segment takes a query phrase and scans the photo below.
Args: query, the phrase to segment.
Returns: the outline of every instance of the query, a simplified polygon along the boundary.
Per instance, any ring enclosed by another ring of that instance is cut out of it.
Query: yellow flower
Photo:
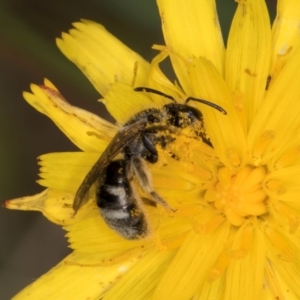
[[[67,236],[74,252],[46,274],[18,294],[14,299],[247,299],[300,299],[300,241],[299,237],[300,197],[300,106],[298,102],[300,98],[300,38],[299,34],[300,4],[299,0],[279,0],[277,15],[271,30],[267,9],[264,0],[240,0],[232,24],[226,49],[224,48],[214,2],[194,0],[183,1],[158,0],[166,46],[153,46],[159,51],[150,64],[112,36],[101,26],[89,21],[76,22],[69,34],[65,34],[56,42],[63,53],[81,69],[101,95],[108,110],[118,123],[114,125],[81,109],[71,106],[48,80],[41,86],[31,85],[32,93],[23,93],[26,101],[53,120],[61,129],[83,152],[47,154],[40,157],[41,173],[39,183],[48,188],[39,195],[8,201],[4,204],[11,209],[39,210],[52,221],[63,226],[68,231]],[[177,211],[169,214],[161,207],[144,206],[152,229],[148,237],[132,241],[126,240],[110,229],[101,218],[92,192],[88,203],[73,217],[72,202],[76,191],[87,173],[122,125],[138,112],[152,107],[159,108],[168,103],[168,99],[153,94],[133,92],[135,86],[148,86],[172,96],[181,104],[189,96],[208,100],[224,107],[228,114],[224,115],[210,107],[192,102],[188,103],[202,111],[206,130],[213,148],[193,136],[188,127],[165,149],[159,149],[159,162],[149,165],[155,190]],[[158,66],[168,56],[171,61],[179,83],[174,84],[166,78]],[[170,157],[170,151],[177,159]]]

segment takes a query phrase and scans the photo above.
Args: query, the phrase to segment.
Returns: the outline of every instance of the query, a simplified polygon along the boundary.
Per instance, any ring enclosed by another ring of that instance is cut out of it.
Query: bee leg
[[[135,185],[136,183],[134,180],[134,172],[135,172],[133,167],[132,160],[131,160],[126,163],[126,174],[127,178],[130,183],[131,187],[135,189]],[[140,197],[137,193],[136,197],[140,198],[140,199],[144,204],[150,206],[155,207],[157,206],[157,202],[151,199],[143,197]]]
[[[141,197],[141,199],[145,205],[151,206],[153,207],[157,207],[157,203],[151,199],[145,198],[146,197]]]
[[[158,154],[157,150],[154,145],[153,142],[154,141],[151,141],[149,137],[146,134],[142,136],[143,147],[144,146],[146,150],[144,153],[142,153],[143,158],[148,161],[148,162],[153,163],[157,162],[158,158]]]
[[[133,157],[132,159],[132,163],[134,170],[135,175],[138,181],[141,188],[147,193],[152,196],[153,199],[156,203],[161,205],[166,209],[170,211],[175,212],[176,210],[169,206],[169,204],[158,195],[154,190],[152,186],[151,179],[149,172],[148,172],[144,162],[140,157]]]
[[[161,205],[166,209],[173,212],[176,212],[177,209],[172,208],[166,201],[162,198],[153,190],[149,192],[149,193],[153,198],[155,202]]]
[[[145,149],[142,154],[141,156],[147,161],[153,164],[157,162],[158,160],[158,152],[155,146],[157,144],[159,144],[163,149],[166,148],[167,144],[174,141],[176,139],[170,136],[155,136],[152,134],[145,134],[141,137],[142,139],[143,145]]]

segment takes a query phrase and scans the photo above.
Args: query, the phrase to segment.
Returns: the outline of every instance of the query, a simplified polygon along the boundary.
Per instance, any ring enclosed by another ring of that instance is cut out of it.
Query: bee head
[[[222,113],[226,115],[227,113],[223,108],[216,104],[212,102],[202,99],[192,97],[188,97],[185,102],[186,107],[187,105],[187,103],[191,101],[193,101],[201,103],[212,107],[216,109]],[[164,93],[151,88],[145,87],[138,87],[134,88],[134,91],[142,92],[146,92],[156,94],[172,100],[176,105],[176,100],[170,95],[168,95]],[[177,104],[177,105],[181,105],[179,104]]]
[[[159,123],[161,120],[158,114],[156,113],[152,113],[151,115],[150,113],[147,117],[148,123],[151,124],[155,123]]]
[[[185,128],[189,126],[198,121],[202,121],[202,116],[201,112],[197,109],[193,107],[183,104],[171,103],[164,106],[164,109],[166,113],[168,126],[169,125],[170,125],[181,128]]]

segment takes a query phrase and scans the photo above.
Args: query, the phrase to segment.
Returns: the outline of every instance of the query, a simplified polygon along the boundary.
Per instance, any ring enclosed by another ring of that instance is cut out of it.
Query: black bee
[[[123,237],[131,240],[145,237],[150,232],[143,208],[143,201],[137,192],[135,187],[137,183],[142,190],[152,198],[148,202],[161,205],[168,210],[175,211],[154,190],[151,181],[151,177],[146,166],[145,162],[154,163],[158,160],[157,144],[163,147],[174,140],[169,133],[175,133],[176,130],[197,124],[203,128],[203,120],[202,113],[197,109],[187,105],[187,102],[192,100],[209,105],[223,113],[226,114],[225,110],[219,106],[208,101],[191,97],[187,99],[185,104],[179,104],[170,96],[150,88],[139,87],[134,90],[154,93],[170,99],[174,102],[165,105],[161,110],[153,108],[142,111],[129,120],[114,137],[111,142],[86,176],[79,188],[75,196],[73,204],[73,208],[76,214],[78,210],[87,200],[87,194],[90,188],[95,182],[97,183],[96,200],[102,216],[106,223],[110,227]],[[201,130],[199,134],[205,143],[211,145],[209,140],[205,136],[204,130]],[[123,154],[123,159],[119,160],[114,160],[119,153]]]

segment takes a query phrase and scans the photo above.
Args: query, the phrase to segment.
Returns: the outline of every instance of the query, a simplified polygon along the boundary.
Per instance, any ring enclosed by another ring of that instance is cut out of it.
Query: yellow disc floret
[[[255,168],[248,166],[237,172],[232,171],[226,167],[220,168],[217,175],[217,183],[211,188],[206,191],[205,196],[206,201],[213,204],[215,208],[223,212],[226,216],[228,220],[232,225],[239,226],[243,223],[244,219],[253,216],[259,216],[265,214],[267,211],[266,200],[267,196],[262,187],[262,183],[267,173],[264,167]]]

